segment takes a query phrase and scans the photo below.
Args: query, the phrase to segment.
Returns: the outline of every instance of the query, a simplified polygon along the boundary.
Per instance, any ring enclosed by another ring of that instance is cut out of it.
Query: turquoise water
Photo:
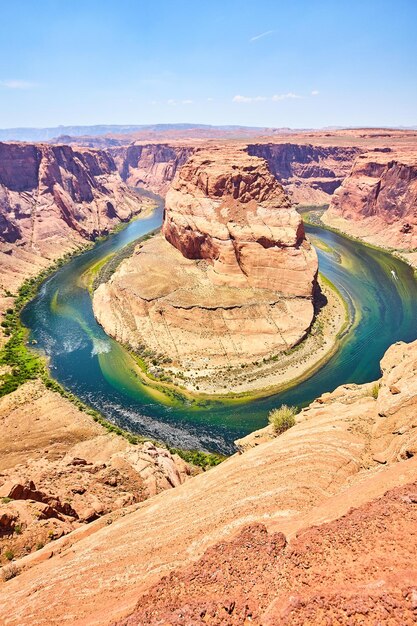
[[[150,389],[142,384],[135,373],[131,358],[125,350],[105,334],[94,318],[89,293],[80,280],[80,276],[90,267],[111,253],[159,226],[162,222],[163,206],[161,202],[152,217],[131,222],[126,228],[65,265],[44,283],[38,295],[22,312],[22,321],[30,330],[30,341],[36,340],[38,349],[48,354],[52,376],[63,385],[106,416],[110,420],[131,431],[148,435],[183,448],[197,448],[228,453],[233,451],[233,440],[265,425],[269,411],[284,402],[300,406],[307,404],[322,393],[346,382],[362,383],[376,379],[380,376],[379,361],[388,346],[399,340],[410,341],[417,338],[417,284],[412,271],[406,264],[384,252],[370,248],[319,227],[307,226],[306,230],[313,243],[317,244],[321,272],[337,286],[349,303],[353,323],[341,343],[340,349],[326,365],[309,379],[284,393],[243,404],[205,403],[204,407],[189,403],[177,403],[174,407],[159,402]]]

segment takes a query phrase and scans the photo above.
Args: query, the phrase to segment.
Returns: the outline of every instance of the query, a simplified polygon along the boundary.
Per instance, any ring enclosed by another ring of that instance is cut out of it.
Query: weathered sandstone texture
[[[356,623],[349,616],[363,615],[363,623],[371,623],[376,614],[382,624],[410,623],[416,609],[417,576],[411,560],[416,549],[415,484],[417,473],[417,432],[416,423],[417,391],[417,343],[393,345],[384,356],[377,400],[372,385],[345,385],[323,396],[299,414],[296,425],[278,437],[236,455],[215,468],[145,502],[125,509],[123,516],[106,525],[106,517],[89,525],[88,533],[76,531],[17,562],[21,574],[1,587],[0,614],[7,616],[7,626],[25,623],[58,624],[65,619],[74,624],[105,625],[133,616],[129,624],[181,623],[186,624],[241,624],[244,613],[254,625],[282,623],[325,623],[327,613],[334,623]]]
[[[316,254],[306,241],[302,221],[291,205],[280,184],[274,179],[264,160],[247,156],[243,151],[238,152],[221,149],[216,152],[198,153],[185,164],[166,195],[166,211],[162,230],[166,239],[188,259],[205,259],[211,264],[208,270],[214,284],[246,288],[270,289],[291,296],[311,297],[317,270]]]
[[[40,381],[33,381],[22,386],[16,391],[0,400],[0,564],[7,564],[7,553],[12,552],[15,558],[25,555],[85,524],[133,503],[142,501],[164,490],[180,485],[196,470],[175,455],[149,441],[136,445],[119,436],[107,433],[105,429],[58,394],[46,389]]]
[[[162,624],[204,626],[239,626],[246,623],[267,626],[342,624],[388,625],[413,624],[417,616],[417,568],[412,565],[417,544],[414,529],[417,522],[417,481],[389,491],[384,496],[350,511],[343,517],[321,526],[309,528],[288,543],[284,533],[269,533],[262,523],[247,525],[231,542],[222,542],[211,548],[196,562],[165,577],[144,596],[131,616],[118,622],[119,626],[158,625]]]
[[[364,150],[358,147],[332,146],[290,143],[274,143],[264,144],[249,144],[248,149],[249,154],[264,158],[268,163],[270,170],[281,183],[292,201],[302,205],[319,205],[329,203],[331,195],[341,184],[350,171],[354,160]]]
[[[126,221],[141,210],[143,203],[122,181],[112,158],[106,152],[81,148],[75,149],[65,145],[53,146],[38,144],[0,143],[0,285],[9,290],[13,290],[27,277],[35,274],[66,252],[81,246],[86,241],[107,233],[121,221]]]
[[[362,155],[357,158],[350,174],[334,194],[329,208],[322,217],[324,223],[338,228],[351,235],[359,237],[371,243],[404,250],[411,250],[417,247],[417,152],[412,150],[398,152],[377,150]]]
[[[134,144],[109,149],[108,151],[113,157],[122,178],[130,187],[141,187],[164,196],[178,170],[195,150],[193,146],[163,144]]]
[[[167,358],[174,368],[190,372],[212,366],[227,367],[253,362],[287,350],[300,341],[310,328],[314,314],[313,297],[316,284],[317,255],[305,238],[302,220],[290,204],[281,186],[270,173],[264,160],[249,156],[243,151],[222,150],[196,153],[182,168],[167,195],[163,234],[137,247],[133,257],[123,262],[108,283],[100,286],[94,296],[94,309],[98,320],[109,334],[137,349],[144,346],[157,355]]]
[[[317,145],[307,143],[290,142],[280,143],[265,143],[235,144],[236,149],[243,148],[251,155],[266,159],[272,173],[283,186],[293,203],[317,205],[328,203],[332,194],[349,173],[354,160],[364,149],[360,147]],[[207,149],[207,142],[201,141],[190,142],[143,143],[137,142],[127,146],[109,147],[108,151],[114,159],[121,176],[132,187],[143,187],[161,195],[165,195],[179,168],[198,150]]]

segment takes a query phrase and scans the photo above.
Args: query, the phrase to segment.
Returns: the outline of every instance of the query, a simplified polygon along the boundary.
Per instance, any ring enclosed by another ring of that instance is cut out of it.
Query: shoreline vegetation
[[[320,275],[321,289],[328,303],[317,315],[308,334],[301,342],[280,355],[269,357],[261,366],[258,362],[240,369],[251,375],[251,371],[257,371],[257,379],[267,380],[276,379],[281,374],[281,381],[273,382],[262,387],[223,393],[205,393],[197,389],[189,389],[180,384],[173,383],[170,376],[163,371],[158,376],[154,372],[160,373],[159,361],[154,355],[145,350],[139,354],[130,347],[123,344],[124,349],[132,356],[137,366],[137,373],[142,383],[164,394],[174,402],[193,402],[197,408],[217,403],[226,404],[245,404],[257,399],[266,397],[287,391],[307,379],[321,368],[339,349],[340,343],[353,321],[350,315],[348,305],[339,290],[324,276]],[[302,363],[308,361],[302,372],[297,371]],[[235,371],[240,373],[237,367],[229,373],[232,377]],[[334,324],[333,312],[339,322]],[[326,337],[326,331],[332,326],[330,334]],[[322,348],[321,354],[317,359],[317,351]],[[200,387],[199,380],[195,386]],[[288,371],[293,372],[289,377]],[[323,317],[327,317],[324,323]]]
[[[321,304],[316,311],[314,320],[311,327],[300,342],[286,351],[254,362],[220,371],[214,368],[196,371],[193,377],[188,378],[163,355],[157,354],[143,346],[139,350],[123,343],[123,347],[136,362],[136,372],[142,384],[163,394],[173,402],[192,402],[197,407],[216,402],[225,404],[249,402],[258,398],[267,397],[294,387],[317,371],[337,352],[340,342],[354,319],[341,292],[325,276],[319,275],[321,290],[320,296]],[[132,255],[136,247],[156,234],[160,229],[156,229],[118,251],[105,263],[98,263],[88,270],[90,295],[101,284],[109,280],[124,259]],[[216,381],[215,385],[210,383],[210,378]],[[219,391],[219,387],[225,388],[226,391]],[[235,391],[228,391],[232,387]]]
[[[72,259],[95,247],[94,246],[127,227],[132,220],[120,224],[106,236],[98,238],[93,242],[87,243],[80,248],[66,253],[35,277],[26,279],[19,288],[17,294],[8,293],[7,297],[14,297],[13,305],[6,310],[1,325],[6,341],[0,350],[0,398],[10,394],[30,380],[41,380],[47,389],[54,391],[73,404],[81,411],[89,416],[109,432],[124,437],[133,445],[137,445],[146,441],[151,441],[157,445],[168,449],[172,454],[176,454],[186,461],[205,469],[216,465],[223,461],[226,457],[220,454],[198,450],[189,450],[173,447],[149,437],[135,434],[124,429],[111,422],[98,411],[85,403],[74,394],[66,389],[50,375],[46,356],[36,353],[28,343],[29,331],[22,323],[20,317],[22,311],[27,304],[36,297],[40,289],[47,279]],[[132,219],[139,219],[145,215],[140,214]]]
[[[13,306],[6,310],[2,325],[7,342],[0,351],[0,397],[12,392],[28,380],[41,379],[46,387],[58,393],[91,417],[109,431],[124,437],[134,445],[153,439],[135,434],[118,427],[97,411],[83,402],[54,379],[49,372],[46,357],[35,353],[28,344],[28,331],[20,320],[20,314],[27,303],[35,298],[43,283],[61,267],[74,258],[93,248],[97,244],[127,227],[130,222],[120,224],[109,234],[64,255],[35,277],[27,279],[21,286],[15,298]],[[136,362],[138,373],[143,383],[160,391],[178,401],[192,401],[201,406],[218,402],[226,404],[231,403],[246,403],[258,398],[270,396],[292,388],[318,371],[339,349],[340,343],[353,322],[347,302],[338,289],[324,276],[320,275],[321,288],[327,299],[332,298],[339,315],[339,326],[334,331],[332,345],[327,347],[322,357],[288,380],[256,390],[215,394],[207,394],[185,388],[163,380],[153,374],[149,367],[149,354],[147,359],[124,346]],[[159,228],[129,243],[116,253],[112,253],[88,269],[80,278],[82,285],[92,293],[101,282],[107,281],[124,259],[129,256],[137,245],[153,236]],[[156,443],[177,454],[187,461],[205,468],[219,464],[225,457],[221,455],[194,450],[184,450],[171,447],[158,441]],[[374,249],[387,250],[348,235],[319,221],[320,215],[326,207],[298,207],[306,223],[319,226]],[[298,344],[288,351],[287,357],[300,357],[303,348],[311,333]],[[318,313],[312,326],[319,320],[318,332],[323,335],[323,326]],[[142,218],[146,215],[139,214],[134,220]],[[276,362],[272,356],[271,362]]]

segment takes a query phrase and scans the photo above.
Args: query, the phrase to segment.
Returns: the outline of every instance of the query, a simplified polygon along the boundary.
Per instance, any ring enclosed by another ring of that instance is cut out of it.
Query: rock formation
[[[84,242],[106,233],[119,222],[128,220],[141,209],[142,203],[134,193],[128,189],[121,179],[112,158],[103,151],[37,144],[0,143],[0,263],[1,283],[8,289],[15,288],[23,278],[32,275],[66,252],[80,246]]]
[[[194,146],[162,143],[148,144],[134,143],[130,145],[112,148],[108,151],[113,157],[122,178],[130,187],[142,187],[160,195],[164,195],[178,170],[195,150]]]
[[[349,174],[353,161],[364,149],[357,147],[301,144],[287,143],[252,144],[248,146],[249,154],[264,158],[268,163],[271,171],[281,183],[293,202],[303,205],[319,205],[328,203],[333,193],[341,184],[345,177]]]
[[[302,143],[293,142],[277,143],[248,143],[247,148],[250,155],[264,158],[268,163],[270,170],[282,185],[292,201],[296,203],[315,205],[328,203],[331,195],[348,174],[352,166],[353,161],[364,149],[359,147],[316,145],[305,143],[305,138]],[[197,140],[193,142],[184,142],[149,143],[137,142],[127,146],[111,147],[107,150],[114,159],[122,178],[131,186],[143,187],[157,193],[165,195],[178,170],[195,151],[207,147],[207,142]]]
[[[335,620],[346,612],[351,616],[363,615],[363,623],[371,623],[375,615],[385,616],[388,623],[405,623],[416,608],[417,575],[412,565],[412,554],[417,550],[415,528],[416,472],[417,341],[408,345],[400,343],[389,349],[382,362],[382,375],[376,400],[373,385],[345,385],[323,396],[300,413],[295,426],[278,437],[232,457],[215,468],[155,497],[146,505],[133,505],[108,526],[105,518],[88,525],[89,535],[77,531],[16,562],[20,572],[17,578],[4,583],[0,597],[0,614],[7,615],[8,626],[26,623],[55,624],[70,616],[73,624],[162,623],[186,623],[239,624],[244,611],[251,613],[251,624],[288,624],[288,615],[294,616],[294,623],[322,624],[327,612]]]
[[[394,151],[386,149],[366,153],[357,158],[350,174],[344,181],[342,185],[334,194],[329,208],[322,218],[325,223],[337,227],[351,235],[359,237],[372,243],[404,250],[411,250],[417,247],[417,152],[412,150]]]
[[[16,391],[0,400],[0,565],[7,565],[7,555],[17,558],[111,512],[116,512],[131,504],[141,502],[163,491],[180,485],[197,470],[166,449],[149,441],[133,445],[120,436],[107,433],[105,429],[58,394],[46,389],[40,381],[33,381],[22,386]]]
[[[98,320],[109,334],[137,349],[143,346],[170,361],[171,367],[194,372],[215,366],[222,368],[253,362],[289,349],[305,336],[313,319],[313,300],[317,271],[317,255],[305,238],[302,222],[263,160],[249,156],[244,152],[224,149],[196,153],[182,168],[167,195],[163,234],[137,247],[133,257],[123,262],[108,283],[100,286],[94,295],[94,309]]]
[[[198,153],[185,164],[167,194],[165,218],[162,231],[166,239],[188,259],[206,259],[209,263],[208,272],[214,284],[224,285],[234,288],[244,288],[267,289],[290,296],[301,296],[311,298],[317,269],[315,253],[306,242],[302,220],[291,205],[280,184],[273,178],[264,160],[249,157],[242,153],[220,151],[209,153]]]

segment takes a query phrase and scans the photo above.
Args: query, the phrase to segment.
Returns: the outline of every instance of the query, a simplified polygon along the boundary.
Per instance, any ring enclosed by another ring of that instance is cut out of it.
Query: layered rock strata
[[[122,178],[130,187],[141,187],[161,195],[165,195],[178,170],[182,166],[195,150],[195,146],[163,143],[147,144],[134,143],[130,145],[112,148],[108,151],[114,159]]]
[[[0,266],[1,284],[8,289],[15,289],[23,279],[34,274],[65,253],[100,235],[107,233],[121,221],[126,221],[141,210],[142,203],[121,179],[113,159],[106,152],[81,148],[75,149],[65,145],[53,146],[38,144],[0,143]]]
[[[77,531],[17,563],[21,574],[3,585],[0,597],[0,614],[7,615],[7,626],[37,621],[38,625],[60,623],[69,616],[73,624],[111,624],[132,615],[130,623],[182,623],[188,623],[228,624],[241,623],[242,612],[249,608],[255,624],[286,623],[294,616],[294,623],[323,623],[327,615],[342,620],[345,611],[356,617],[364,609],[363,623],[371,623],[375,615],[385,615],[386,623],[401,623],[415,611],[416,574],[409,562],[415,548],[415,484],[417,469],[416,409],[417,403],[416,341],[411,345],[397,344],[389,349],[382,362],[383,373],[377,399],[373,385],[346,385],[322,397],[301,412],[294,427],[283,434],[230,459],[210,471],[154,498],[146,505],[134,505],[110,525],[93,522],[87,535]],[[397,486],[398,491],[383,495]],[[195,613],[198,603],[202,613]]]
[[[286,192],[294,203],[305,205],[320,205],[329,203],[331,197],[334,192],[341,184],[350,171],[355,158],[363,152],[363,147],[332,146],[290,143],[276,143],[262,144],[249,144],[248,149],[249,154],[264,158],[268,163],[271,171],[284,187]]]
[[[331,196],[349,173],[355,158],[364,151],[364,148],[352,146],[313,145],[305,142],[261,143],[251,143],[246,146],[249,154],[266,159],[272,173],[283,186],[293,203],[312,205],[328,204]],[[188,142],[147,143],[137,142],[127,146],[109,147],[108,151],[114,159],[122,178],[131,186],[143,187],[161,195],[165,195],[179,168],[197,151],[207,146],[207,142],[197,140],[192,143]]]
[[[403,250],[411,250],[417,247],[417,152],[412,150],[405,151],[377,150],[362,155],[357,158],[350,174],[344,181],[342,185],[334,194],[329,208],[322,218],[324,223],[338,228],[351,235],[359,237],[375,244]]]
[[[108,283],[100,286],[94,296],[94,309],[97,318],[109,334],[137,349],[143,346],[170,362],[172,368],[196,374],[209,366],[224,368],[252,362],[289,349],[301,340],[310,328],[314,314],[313,295],[316,283],[317,255],[306,240],[301,219],[291,206],[281,186],[270,173],[265,162],[240,151],[223,150],[197,153],[183,166],[167,195],[163,234],[137,247],[133,257],[123,262]]]
[[[48,389],[39,381],[31,381],[0,400],[0,564],[6,566],[11,555],[16,558],[35,551],[42,545],[47,544],[109,513],[114,513],[131,504],[141,502],[163,491],[180,485],[197,470],[169,451],[147,440],[135,446],[120,436],[107,433],[105,429],[62,397]]]

